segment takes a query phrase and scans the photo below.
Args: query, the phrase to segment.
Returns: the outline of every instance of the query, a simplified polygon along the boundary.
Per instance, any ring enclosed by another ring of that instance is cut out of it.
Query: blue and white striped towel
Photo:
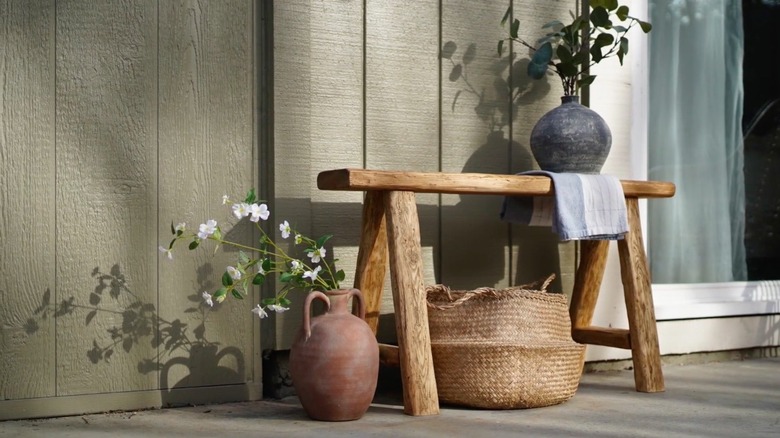
[[[561,240],[611,240],[622,239],[628,230],[626,207],[622,186],[618,178],[608,175],[592,175],[569,173],[557,173],[542,171],[521,172],[522,175],[546,175],[551,177],[555,192],[555,197],[505,197],[500,217],[506,221],[534,226],[552,226],[552,231],[557,233]]]

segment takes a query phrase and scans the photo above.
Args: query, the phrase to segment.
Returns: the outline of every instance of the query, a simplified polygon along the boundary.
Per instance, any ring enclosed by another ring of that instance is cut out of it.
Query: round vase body
[[[294,388],[307,415],[312,419],[327,421],[343,421],[359,419],[365,414],[373,399],[377,384],[379,365],[379,350],[375,335],[365,321],[365,306],[359,289],[342,289],[325,292],[313,292],[308,295],[304,307],[304,321],[294,340],[290,354],[290,371]],[[310,319],[310,306],[313,299],[319,299],[328,304],[327,313]],[[360,317],[353,315],[347,308],[348,299],[354,295],[360,302]]]
[[[530,147],[533,155],[542,170],[560,173],[575,173],[598,174],[606,160],[611,147],[611,132],[603,118],[596,112],[580,104],[578,96],[563,96],[561,105],[546,113],[533,128],[530,139]]]

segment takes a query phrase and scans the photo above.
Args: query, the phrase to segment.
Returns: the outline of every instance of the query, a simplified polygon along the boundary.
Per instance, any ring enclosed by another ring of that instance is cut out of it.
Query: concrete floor
[[[254,436],[317,437],[505,437],[522,435],[540,437],[780,437],[780,357],[682,366],[664,366],[667,391],[650,395],[633,391],[632,371],[585,373],[575,397],[557,406],[523,410],[489,411],[444,407],[438,416],[414,417],[404,415],[398,392],[385,390],[378,393],[375,402],[363,418],[352,422],[329,423],[309,420],[294,397],[279,401],[266,401],[156,410],[89,415],[37,420],[0,422],[0,437],[32,437],[36,436],[77,437],[103,436],[128,437],[185,437],[248,435]]]

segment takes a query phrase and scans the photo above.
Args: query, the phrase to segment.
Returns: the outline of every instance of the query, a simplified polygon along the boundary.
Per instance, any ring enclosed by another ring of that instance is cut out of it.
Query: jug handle
[[[309,339],[311,335],[311,326],[310,322],[311,318],[311,312],[310,310],[311,304],[314,299],[318,299],[322,301],[326,304],[328,311],[330,308],[330,303],[327,297],[323,292],[317,291],[311,291],[306,297],[304,304],[303,325],[305,332],[305,339]]]

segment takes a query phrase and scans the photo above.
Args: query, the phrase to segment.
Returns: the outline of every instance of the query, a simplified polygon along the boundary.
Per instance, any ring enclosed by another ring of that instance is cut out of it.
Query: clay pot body
[[[578,96],[563,96],[561,105],[546,113],[533,128],[530,139],[530,146],[533,155],[542,170],[560,173],[574,173],[599,174],[611,148],[611,132],[607,124],[599,114],[587,107],[580,104]]]
[[[365,414],[373,399],[377,383],[379,366],[379,350],[375,335],[365,321],[365,304],[359,289],[340,289],[324,292],[314,291],[308,295],[304,304],[303,324],[298,332],[291,348],[290,359],[290,370],[294,388],[307,415],[312,419],[327,421],[343,421],[359,419]],[[313,299],[319,299],[328,305],[327,313],[311,318],[309,313]],[[359,300],[360,316],[355,316],[348,311],[347,304],[351,296]]]

